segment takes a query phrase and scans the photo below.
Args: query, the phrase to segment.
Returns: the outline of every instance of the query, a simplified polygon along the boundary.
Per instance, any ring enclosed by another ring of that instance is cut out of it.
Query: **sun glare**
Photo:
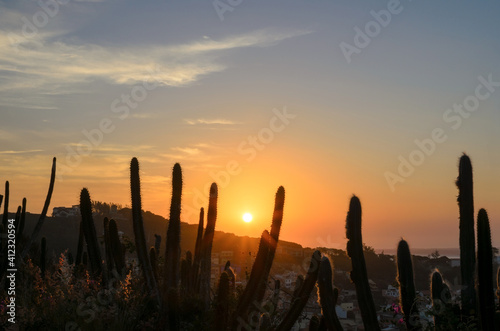
[[[248,223],[251,222],[253,217],[252,216],[250,213],[247,213],[243,214],[243,221]]]

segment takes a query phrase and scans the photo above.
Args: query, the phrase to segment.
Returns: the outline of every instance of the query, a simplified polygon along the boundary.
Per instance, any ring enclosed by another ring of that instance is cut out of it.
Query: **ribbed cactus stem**
[[[161,241],[162,238],[161,235],[156,234],[154,235],[155,237],[155,242],[154,246],[157,253],[161,252],[160,251]]]
[[[478,271],[477,269],[478,279],[477,283],[478,285],[479,312],[482,330],[495,330],[495,305],[493,287],[493,267],[492,263],[493,257],[491,239],[490,227],[488,215],[485,209],[480,209],[478,214],[477,227],[477,238],[478,246],[477,259]]]
[[[45,278],[46,270],[46,250],[47,252],[46,243],[46,238],[44,237],[42,237],[41,242],[41,249],[40,262],[41,276],[43,280]]]
[[[192,291],[196,290],[197,292],[199,289],[199,282],[200,266],[202,250],[203,233],[204,227],[204,210],[203,206],[200,210],[198,228],[196,241],[195,246],[195,253],[194,257],[193,266],[191,270],[191,283]]]
[[[251,304],[256,301],[258,286],[263,280],[266,259],[270,249],[270,242],[272,239],[268,231],[264,230],[261,236],[258,250],[254,264],[253,264],[249,279],[245,288],[239,299],[232,323],[232,331],[240,327],[244,327],[251,322],[248,317]]]
[[[26,205],[27,201],[26,198],[23,198],[22,204],[21,215],[20,219],[19,226],[17,229],[17,233],[16,234],[17,238],[21,239],[22,238],[25,225],[26,213]]]
[[[85,267],[88,266],[88,253],[85,251],[82,256],[82,262]]]
[[[322,314],[325,318],[326,323],[329,330],[336,331],[342,330],[342,327],[338,318],[335,308],[337,301],[338,291],[336,296],[333,287],[333,281],[332,270],[331,266],[330,261],[327,257],[323,257],[319,268],[318,281],[317,279],[319,294],[319,301],[322,310]],[[319,325],[319,319],[318,321],[318,327]]]
[[[230,286],[230,282],[228,274],[224,270],[221,274],[219,281],[219,285],[217,294],[216,298],[215,309],[215,321],[212,329],[215,331],[222,331],[227,330],[229,319],[229,304]]]
[[[267,256],[266,261],[264,272],[262,280],[259,284],[257,292],[257,302],[259,305],[262,301],[267,287],[267,282],[273,262],[279,238],[280,229],[282,224],[284,207],[285,193],[284,187],[280,186],[277,191],[275,197],[275,203],[272,220],[270,236],[272,237],[269,243],[269,251]]]
[[[125,252],[122,244],[120,241],[116,222],[113,218],[109,222],[109,232],[110,236],[111,250],[113,257],[114,262],[117,272],[121,275],[123,275],[125,267]]]
[[[443,319],[443,315],[444,315],[449,311],[448,307],[451,303],[451,293],[449,287],[444,282],[440,273],[438,270],[437,270],[432,273],[431,280],[431,296],[434,314],[434,318],[435,330],[442,330],[446,325],[446,320]]]
[[[321,253],[317,250],[313,253],[309,267],[308,272],[302,285],[299,291],[297,300],[294,300],[289,310],[282,321],[275,330],[279,331],[287,331],[291,329],[304,308],[307,302],[316,283],[319,271],[319,268],[321,260]]]
[[[109,229],[109,219],[106,217],[104,217],[103,222],[104,236],[105,248],[106,264],[108,275],[109,276],[111,275],[112,271],[114,268],[114,261],[111,249],[111,243]]]
[[[85,238],[87,245],[87,251],[89,256],[91,271],[95,278],[102,273],[102,264],[101,253],[99,248],[97,236],[92,214],[91,199],[88,191],[85,187],[81,192],[80,197],[80,210],[82,219],[83,227]]]
[[[202,243],[202,248],[200,266],[200,294],[202,301],[205,305],[205,309],[209,309],[210,297],[211,262],[211,254],[213,242],[217,213],[218,188],[216,182],[211,184],[209,196],[209,205],[207,215],[207,224]]]
[[[147,287],[151,296],[157,301],[158,305],[161,305],[161,302],[156,281],[155,280],[149,258],[146,244],[142,214],[142,207],[140,187],[139,166],[138,160],[134,157],[131,161],[130,168],[131,192],[132,207],[133,227],[138,258],[145,278]]]
[[[380,330],[378,323],[375,306],[368,280],[367,272],[363,250],[363,246],[361,226],[362,213],[360,200],[355,195],[351,199],[346,221],[347,253],[351,259],[352,269],[350,276],[356,287],[356,292],[365,330],[369,331],[374,330]]]
[[[9,181],[6,181],[5,184],[4,206],[4,208],[2,220],[2,224],[4,228],[5,232],[7,229],[8,216],[9,200]]]
[[[167,234],[166,240],[165,265],[165,283],[164,285],[167,291],[171,288],[175,288],[179,285],[180,269],[180,218],[181,208],[182,186],[182,171],[180,166],[177,162],[173,167],[172,176],[172,194],[170,208],[170,213]]]
[[[405,319],[405,322],[408,330],[416,330],[421,328],[418,318],[418,310],[416,302],[416,294],[413,271],[412,260],[408,243],[404,240],[400,240],[397,251],[397,265],[398,273],[397,277],[400,289],[400,302]]]
[[[459,164],[459,175],[456,182],[459,192],[458,199],[460,220],[459,224],[460,230],[459,240],[460,246],[460,261],[462,288],[461,292],[462,308],[462,314],[466,317],[476,314],[476,297],[474,285],[474,273],[476,268],[475,253],[474,218],[473,183],[473,177],[471,161],[467,155],[463,154],[460,159]]]

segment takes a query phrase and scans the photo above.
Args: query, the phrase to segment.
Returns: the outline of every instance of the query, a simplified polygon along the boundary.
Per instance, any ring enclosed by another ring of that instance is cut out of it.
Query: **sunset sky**
[[[184,175],[182,221],[196,224],[199,207],[207,205],[208,186],[215,180],[219,185],[219,211],[216,230],[257,237],[270,226],[275,192],[281,184],[286,190],[284,220],[280,238],[312,247],[321,246],[345,248],[345,219],[350,197],[356,193],[363,206],[363,234],[365,243],[376,248],[394,248],[402,236],[415,248],[458,247],[458,214],[456,181],[459,155],[465,152],[471,157],[475,173],[475,209],[486,208],[490,216],[493,245],[500,247],[500,37],[500,3],[441,1],[281,1],[245,0],[209,1],[55,0],[0,2],[0,183],[10,180],[12,213],[26,196],[30,213],[40,213],[47,191],[52,157],[58,157],[58,177],[50,207],[77,205],[80,189],[88,187],[92,199],[130,205],[129,164],[132,157],[139,158],[144,209],[168,217],[171,191],[170,175],[174,163],[180,162]],[[253,215],[252,222],[243,222],[242,215],[247,212]]]

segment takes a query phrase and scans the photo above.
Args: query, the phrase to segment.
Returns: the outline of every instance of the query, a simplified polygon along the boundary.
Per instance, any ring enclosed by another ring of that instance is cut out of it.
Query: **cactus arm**
[[[336,331],[343,330],[335,310],[336,305],[338,296],[338,291],[336,295],[332,285],[332,270],[331,266],[330,261],[327,257],[323,257],[321,261],[317,282],[319,291],[319,302],[321,306],[322,311],[322,315],[325,317],[325,321],[329,330]],[[319,326],[319,318],[318,320],[318,328]]]
[[[397,277],[400,289],[400,301],[406,324],[408,330],[415,330],[420,329],[420,324],[418,320],[418,311],[416,303],[416,292],[415,288],[411,254],[408,244],[405,240],[401,240],[398,245],[397,254],[397,265],[398,273]]]

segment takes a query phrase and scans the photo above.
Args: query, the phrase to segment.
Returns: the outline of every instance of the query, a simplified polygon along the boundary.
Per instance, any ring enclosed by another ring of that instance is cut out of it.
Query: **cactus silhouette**
[[[181,208],[182,186],[182,171],[180,166],[177,162],[173,167],[172,176],[172,193],[170,209],[170,214],[166,239],[165,266],[165,275],[164,277],[165,281],[164,285],[167,291],[178,286],[179,282],[180,272],[179,268],[180,262],[180,218]]]
[[[156,234],[154,235],[155,237],[155,242],[154,246],[157,253],[161,252],[160,251],[161,241],[162,238],[161,235]]]
[[[92,215],[91,199],[88,190],[85,188],[83,188],[80,195],[80,209],[82,220],[82,225],[86,243],[87,243],[87,250],[92,274],[96,277],[102,273],[102,263],[101,254],[98,243],[95,226]]]
[[[139,166],[138,160],[135,157],[131,160],[130,167],[131,195],[132,207],[133,227],[138,258],[145,278],[147,287],[152,298],[156,300],[158,305],[161,305],[161,302],[156,281],[155,280],[148,254],[145,238],[142,214],[142,207],[140,187]]]
[[[360,201],[354,194],[351,199],[346,221],[347,253],[351,259],[352,269],[350,276],[355,285],[356,292],[365,330],[380,330],[378,323],[375,306],[369,285],[363,249],[363,245],[361,227],[361,222],[362,214]]]
[[[275,330],[279,331],[283,331],[290,330],[293,326],[306,304],[310,296],[318,277],[320,263],[321,261],[321,254],[317,249],[313,254],[310,263],[308,271],[304,281],[298,292],[298,297],[291,304],[291,306],[284,318]]]
[[[478,289],[479,313],[482,330],[495,330],[495,305],[493,289],[493,267],[492,263],[493,257],[491,239],[490,227],[488,215],[485,209],[480,209],[478,214],[477,225],[477,240],[478,244],[477,259],[478,270],[477,271],[477,285]]]
[[[280,230],[283,218],[284,203],[285,197],[285,191],[282,185],[277,190],[275,197],[275,203],[271,227],[269,246],[269,251],[267,254],[265,265],[263,273],[261,280],[258,285],[257,291],[257,295],[256,300],[259,305],[262,301],[267,287],[267,282],[272,265],[274,259],[279,237]]]
[[[405,323],[408,330],[417,330],[421,328],[418,318],[418,309],[416,303],[416,294],[413,271],[412,260],[408,243],[403,239],[398,243],[397,254],[397,267],[398,273],[397,277],[400,289],[400,302],[405,319]]]
[[[104,236],[105,248],[106,264],[108,275],[108,277],[110,277],[113,269],[114,269],[114,261],[111,249],[111,243],[109,229],[109,221],[107,217],[104,217],[103,222]]]
[[[113,257],[114,264],[119,275],[123,275],[125,267],[125,252],[122,244],[120,241],[116,222],[113,218],[109,222],[109,228],[110,242],[111,246],[110,246]]]
[[[321,306],[322,311],[322,315],[325,317],[325,321],[329,330],[337,331],[339,330],[343,330],[337,315],[336,312],[335,307],[337,303],[338,295],[338,289],[333,289],[332,270],[330,261],[327,257],[323,257],[319,268],[318,281],[317,279],[319,294],[319,302]],[[318,328],[319,326],[319,319],[318,321]]]
[[[266,261],[270,248],[270,242],[272,239],[268,231],[264,230],[261,237],[257,254],[251,270],[250,277],[244,290],[239,299],[233,319],[231,329],[234,330],[247,324],[250,306],[254,302],[256,302],[257,292],[258,286],[263,280]]]
[[[475,253],[474,218],[473,183],[472,165],[469,157],[464,153],[459,160],[459,175],[456,182],[459,191],[458,200],[460,219],[460,236],[459,240],[460,246],[460,262],[462,286],[461,294],[462,308],[462,314],[465,316],[475,315],[476,303],[476,296],[474,286],[474,272],[476,268]]]
[[[229,318],[229,307],[230,285],[229,275],[225,271],[220,274],[219,285],[215,305],[215,318],[212,330],[217,331],[226,330],[228,326]]]
[[[431,296],[434,314],[434,318],[435,330],[442,330],[446,328],[446,326],[451,326],[449,320],[445,319],[448,314],[452,314],[451,305],[451,293],[449,288],[443,280],[440,272],[436,270],[432,273],[431,280]]]
[[[26,213],[26,206],[27,202],[26,198],[23,198],[22,204],[21,215],[19,223],[19,227],[17,228],[17,232],[16,234],[17,238],[21,239],[22,238],[25,225]]]
[[[5,189],[4,202],[3,200],[4,206],[4,210],[2,220],[2,224],[5,232],[7,229],[8,216],[9,200],[9,191],[10,184],[9,186],[9,181],[6,181],[5,184]]]
[[[218,189],[216,183],[211,184],[209,198],[209,205],[207,215],[207,224],[204,236],[203,236],[201,257],[200,266],[200,296],[205,305],[205,309],[209,309],[210,297],[210,286],[211,264],[211,256],[217,213],[217,209]]]
[[[203,206],[200,210],[198,227],[197,236],[195,244],[195,252],[192,269],[191,270],[191,292],[199,290],[199,278],[201,258],[202,248],[203,235],[204,225],[204,210]]]

